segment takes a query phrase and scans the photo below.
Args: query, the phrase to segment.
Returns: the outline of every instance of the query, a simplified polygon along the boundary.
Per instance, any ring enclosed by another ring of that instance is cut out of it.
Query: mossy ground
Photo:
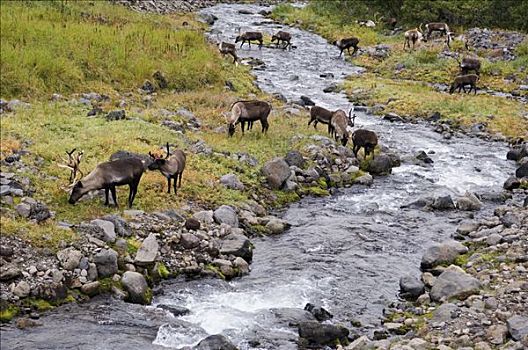
[[[330,42],[344,37],[355,36],[360,39],[360,47],[372,46],[380,44],[388,45],[391,51],[390,56],[382,60],[363,55],[348,58],[353,64],[367,68],[368,73],[361,76],[351,77],[343,84],[352,101],[364,103],[368,105],[387,104],[384,112],[393,112],[410,117],[424,117],[438,111],[443,118],[452,120],[461,125],[471,125],[478,122],[486,122],[490,132],[499,132],[508,137],[528,136],[528,121],[523,117],[528,111],[525,104],[517,101],[488,95],[467,95],[457,94],[451,95],[434,90],[429,84],[434,83],[450,84],[458,71],[458,62],[452,58],[440,58],[438,54],[442,51],[444,44],[437,42],[422,43],[415,51],[403,50],[403,34],[389,35],[389,31],[384,28],[371,29],[355,25],[353,18],[345,21],[336,14],[323,12],[314,3],[302,8],[296,8],[285,4],[276,7],[271,16],[279,21],[313,31],[323,36]],[[499,61],[493,62],[487,59],[489,52],[484,50],[477,52],[482,62],[481,77],[478,88],[488,88],[496,91],[507,92],[518,89],[519,85],[527,79],[528,51],[528,41],[526,40],[516,48],[517,59],[510,61]],[[452,49],[466,54],[460,42],[453,42]],[[396,69],[397,65],[403,65],[404,69]]]

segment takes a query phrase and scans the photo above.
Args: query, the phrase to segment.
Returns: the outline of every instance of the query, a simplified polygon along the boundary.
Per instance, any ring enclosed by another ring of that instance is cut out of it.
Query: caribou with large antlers
[[[170,193],[171,183],[171,179],[174,179],[173,188],[174,186],[174,193],[177,194],[177,188],[181,187],[182,176],[186,165],[186,156],[184,152],[180,150],[176,150],[171,156],[170,153],[169,144],[167,141],[166,148],[166,155],[164,158],[156,156],[149,152],[150,157],[153,159],[152,163],[148,165],[148,170],[158,170],[167,178],[168,182],[168,188],[167,193]]]

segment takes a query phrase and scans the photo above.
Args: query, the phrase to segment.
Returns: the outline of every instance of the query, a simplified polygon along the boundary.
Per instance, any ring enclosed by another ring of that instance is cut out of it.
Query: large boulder
[[[410,275],[405,276],[401,277],[399,282],[401,295],[406,299],[415,300],[421,295],[425,292],[425,287],[423,282],[418,278],[414,276]]]
[[[234,345],[224,336],[220,334],[211,335],[200,341],[197,345],[192,348],[194,350],[237,350],[238,348]]]
[[[266,178],[267,183],[269,184],[272,189],[280,189],[289,177],[290,177],[291,173],[288,163],[284,159],[279,157],[269,161],[264,165],[262,169],[262,173]]]
[[[57,253],[57,257],[61,264],[64,269],[71,271],[78,267],[81,259],[84,255],[79,251],[72,247],[69,247],[62,250]]]
[[[237,234],[230,234],[223,239],[220,243],[221,247],[220,249],[220,253],[226,255],[233,255],[242,258],[248,262],[251,262],[253,253],[253,247],[251,243],[248,238],[243,235]]]
[[[137,264],[144,265],[151,264],[155,261],[158,254],[159,246],[158,242],[154,233],[151,233],[142,243],[136,254],[135,261]]]
[[[452,265],[439,276],[434,283],[430,293],[430,296],[433,301],[442,302],[453,298],[463,300],[469,296],[478,293],[481,286],[479,280],[466,273],[458,267]]]
[[[214,222],[214,212],[211,210],[203,210],[205,211],[200,211],[193,214],[193,218],[205,224],[210,224]]]
[[[117,259],[118,255],[116,251],[110,248],[108,249],[104,249],[99,252],[95,254],[93,259],[95,264],[97,268],[98,276],[102,278],[111,276],[118,272],[118,268]]]
[[[238,190],[244,190],[244,184],[240,181],[236,175],[231,173],[232,174],[227,174],[222,176],[220,179],[220,183],[226,187],[231,189]]]
[[[528,162],[523,164],[517,169],[515,174],[517,178],[521,178],[528,177]]]
[[[152,297],[152,293],[143,275],[137,272],[128,271],[123,274],[121,281],[124,288],[128,293],[127,301],[134,303],[146,305],[151,303]]]
[[[421,268],[424,270],[430,269],[436,266],[441,265],[449,264],[453,263],[456,258],[461,254],[467,253],[468,248],[459,242],[452,240],[437,244],[436,244],[427,249],[425,253],[422,258],[421,264]]]
[[[303,168],[305,164],[305,161],[301,153],[298,151],[292,150],[294,151],[289,151],[286,155],[284,159],[289,166],[295,166],[301,168]]]
[[[325,309],[323,307],[319,306],[309,303],[307,303],[303,309],[311,313],[318,321],[322,322],[330,319],[333,318],[333,315]]]
[[[214,221],[220,224],[224,223],[229,225],[232,227],[238,227],[239,225],[238,215],[232,207],[226,205],[222,205],[214,211],[213,215],[214,219]]]
[[[432,204],[432,208],[438,210],[446,210],[455,209],[455,205],[450,195],[446,195],[444,196],[440,196],[434,199],[433,203]]]
[[[507,324],[508,330],[512,338],[517,341],[520,341],[524,339],[528,340],[528,316],[523,316],[517,315],[512,317],[507,320]]]
[[[91,224],[96,226],[100,228],[100,234],[98,238],[102,239],[103,241],[112,243],[115,242],[116,238],[115,226],[113,222],[105,220],[97,219],[90,221]]]
[[[370,174],[377,175],[387,175],[392,172],[393,162],[390,156],[386,154],[380,154],[370,161],[367,169]]]
[[[515,176],[511,176],[504,182],[503,187],[505,189],[511,191],[511,190],[519,188],[521,184],[520,180],[516,177]]]
[[[317,346],[334,345],[337,343],[348,340],[349,330],[341,326],[327,324],[323,324],[313,321],[307,322],[299,322],[298,328],[299,336],[307,341],[309,346]]]
[[[463,196],[459,198],[458,199],[456,205],[459,210],[466,211],[477,211],[481,209],[482,205],[482,202],[473,194],[468,192]]]

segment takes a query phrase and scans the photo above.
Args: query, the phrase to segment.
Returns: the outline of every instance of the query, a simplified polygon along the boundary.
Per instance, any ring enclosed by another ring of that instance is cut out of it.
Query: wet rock
[[[528,163],[524,163],[516,170],[515,174],[517,178],[521,178],[528,177]]]
[[[251,262],[253,253],[253,248],[251,242],[244,235],[236,234],[230,234],[223,239],[220,243],[220,253],[226,255],[232,255],[237,256],[243,258],[246,262]]]
[[[152,293],[143,275],[136,272],[128,271],[123,274],[121,281],[124,288],[128,293],[128,298],[124,299],[133,303],[142,304],[146,305],[151,303],[152,298]]]
[[[220,179],[220,183],[224,185],[225,187],[236,190],[240,190],[241,191],[245,189],[244,185],[238,178],[235,174],[225,174],[227,175],[223,175]]]
[[[390,157],[386,154],[380,154],[370,161],[368,165],[368,172],[374,175],[387,175],[391,173],[392,171],[393,163]]]
[[[236,257],[234,261],[233,260],[233,265],[237,270],[238,268],[238,274],[240,275],[244,275],[249,274],[250,270],[249,265],[244,259],[240,257]]]
[[[23,330],[27,328],[31,328],[35,327],[42,326],[42,323],[36,321],[26,317],[23,317],[16,320],[16,327],[19,329]]]
[[[391,122],[404,122],[403,118],[398,115],[399,114],[393,113],[388,113],[382,118],[385,120],[387,120]]]
[[[106,120],[109,121],[113,121],[122,120],[126,118],[126,115],[124,110],[116,110],[109,112],[106,116]]]
[[[57,253],[57,257],[61,264],[63,268],[67,270],[72,271],[79,266],[80,261],[83,255],[80,251],[72,247],[67,248],[62,250]]]
[[[477,294],[481,286],[480,282],[477,279],[466,273],[461,269],[452,265],[451,267],[445,270],[436,280],[430,292],[431,299],[434,301],[440,302],[454,298],[462,300],[473,294]]]
[[[458,199],[456,205],[459,210],[466,211],[476,211],[481,209],[482,205],[481,201],[473,194],[468,192],[466,192],[466,194]]]
[[[432,208],[438,210],[446,210],[455,209],[455,205],[450,195],[445,195],[447,196],[442,196],[435,198],[433,204],[432,203]]]
[[[184,307],[174,305],[162,304],[158,304],[157,307],[168,311],[175,317],[183,316],[189,314],[190,310]]]
[[[301,101],[303,101],[304,105],[307,106],[315,106],[315,102],[313,102],[308,96],[304,96],[304,95],[300,97]]]
[[[467,222],[462,222],[457,228],[456,232],[462,235],[467,235],[472,232],[477,230],[479,226],[479,224],[473,221],[465,221]]]
[[[272,94],[273,98],[274,98],[285,103],[287,102],[287,99],[282,93],[276,92]]]
[[[201,241],[198,237],[192,234],[188,233],[183,233],[181,236],[180,240],[180,244],[186,249],[192,249],[199,246]]]
[[[341,90],[339,86],[335,83],[332,83],[332,84],[323,89],[324,94],[325,93],[329,93],[338,92]]]
[[[289,177],[290,177],[291,173],[288,163],[284,159],[279,157],[269,161],[264,165],[262,169],[262,173],[266,178],[267,182],[272,189],[280,189]]]
[[[81,292],[89,296],[94,296],[98,294],[99,294],[100,282],[98,281],[93,281],[95,282],[91,282],[84,284],[81,288]]]
[[[304,167],[305,163],[304,157],[302,155],[299,151],[289,151],[286,155],[284,159],[285,162],[290,166],[294,166],[298,167],[302,169]]]
[[[421,161],[426,164],[431,164],[435,162],[422,150],[415,156],[415,158]]]
[[[8,281],[12,279],[14,279],[18,277],[22,274],[22,272],[19,267],[14,264],[10,263],[5,263],[0,266],[0,281]]]
[[[110,242],[111,243],[115,242],[116,238],[115,225],[110,221],[98,219],[95,219],[90,222],[91,224],[96,226],[100,228],[101,229],[100,234],[96,236],[98,238],[106,242]]]
[[[214,212],[211,210],[207,211],[200,211],[193,214],[193,218],[201,222],[201,223],[210,224],[214,222]]]
[[[309,312],[320,322],[322,322],[333,318],[332,314],[322,307],[309,303],[307,303],[303,309]]]
[[[95,254],[93,260],[97,268],[98,276],[102,278],[112,276],[118,271],[117,258],[118,255],[116,251],[110,248],[108,249],[104,249],[99,252]]]
[[[198,18],[199,18],[200,21],[209,25],[213,25],[216,20],[218,19],[215,15],[204,13],[200,13]]]
[[[214,211],[213,215],[214,219],[214,221],[220,224],[224,223],[229,225],[232,227],[238,227],[239,225],[238,215],[232,207],[226,205],[222,205]]]
[[[20,281],[13,289],[13,294],[21,298],[25,298],[25,297],[29,296],[31,289],[29,284],[25,281]]]
[[[400,278],[399,284],[400,288],[401,296],[407,299],[414,300],[418,298],[422,294],[425,292],[425,287],[423,282],[419,279],[412,275],[408,275]]]
[[[513,176],[511,177],[509,177],[505,182],[503,186],[503,188],[507,190],[511,190],[516,189],[520,187],[521,183],[519,179]]]
[[[307,341],[309,346],[319,346],[332,345],[338,342],[346,341],[349,333],[349,330],[341,326],[332,325],[328,324],[322,324],[318,322],[310,321],[312,322],[300,322],[298,326],[299,336]]]
[[[156,237],[154,233],[151,233],[142,243],[136,254],[135,261],[137,264],[144,265],[151,264],[155,261],[158,254],[159,249],[159,245]]]
[[[238,348],[229,341],[225,336],[218,334],[214,335],[211,335],[199,342],[192,350],[237,350]]]
[[[468,248],[459,242],[452,240],[440,244],[436,244],[427,249],[421,260],[421,269],[426,270],[442,264],[449,264],[453,263],[456,258],[461,254],[467,253]]]
[[[200,221],[194,218],[188,218],[185,222],[184,226],[185,226],[186,229],[192,231],[190,230],[195,231],[200,229],[201,225]]]
[[[271,218],[265,226],[265,227],[271,235],[272,234],[280,234],[284,232],[289,226],[287,222],[283,220],[276,218]]]
[[[0,245],[0,256],[6,257],[10,257],[14,254],[14,250],[12,247],[5,245]]]
[[[356,184],[367,186],[371,186],[373,182],[373,176],[367,173],[353,180],[353,183]]]

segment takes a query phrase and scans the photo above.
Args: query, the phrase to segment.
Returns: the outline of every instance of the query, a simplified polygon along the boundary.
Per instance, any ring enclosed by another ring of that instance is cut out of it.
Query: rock
[[[128,271],[123,274],[121,281],[124,288],[128,293],[128,298],[124,299],[133,303],[142,304],[146,305],[151,303],[152,297],[152,293],[143,275],[137,272]]]
[[[224,223],[236,228],[240,225],[239,224],[238,216],[234,209],[230,206],[224,205],[222,205],[214,211],[213,215],[214,219],[214,221],[220,224]]]
[[[244,235],[236,234],[230,234],[223,239],[220,243],[221,247],[220,249],[220,253],[225,255],[229,255],[231,254],[243,258],[246,262],[251,262],[253,253],[253,247],[250,241]]]
[[[199,16],[199,20],[209,25],[213,25],[216,20],[218,19],[215,15],[204,13],[200,13]]]
[[[99,294],[100,281],[94,281],[94,282],[90,282],[85,284],[81,287],[81,292],[91,297],[96,295]]]
[[[146,93],[150,94],[154,93],[156,89],[154,85],[151,81],[147,80],[145,80],[145,81],[141,87],[141,90],[145,91]]]
[[[452,303],[445,303],[441,305],[433,312],[432,322],[437,323],[448,322],[454,319],[455,319],[459,316],[460,312],[460,308],[456,305]]]
[[[349,333],[349,330],[341,326],[332,325],[328,324],[322,324],[318,322],[312,321],[306,322],[299,322],[298,328],[299,336],[307,341],[310,346],[318,346],[333,345],[337,343],[342,341],[346,341]]]
[[[13,255],[14,254],[14,250],[12,247],[4,245],[0,245],[0,256],[7,257],[9,257]]]
[[[447,196],[442,196],[435,198],[433,203],[432,204],[432,208],[438,210],[446,210],[455,209],[455,205],[450,195],[445,195]]]
[[[426,270],[432,268],[439,265],[445,264],[449,264],[453,263],[456,258],[461,254],[467,253],[468,248],[457,241],[451,240],[452,241],[447,241],[440,244],[436,244],[427,249],[421,260],[421,269]]]
[[[214,259],[212,263],[218,268],[223,277],[224,278],[228,280],[234,277],[235,277],[236,273],[234,269],[233,268],[232,264],[229,260],[221,259]]]
[[[30,205],[26,203],[19,203],[15,208],[15,209],[17,212],[17,214],[24,218],[29,218],[31,214],[31,205]]]
[[[94,255],[93,261],[96,264],[98,275],[101,278],[112,276],[118,271],[117,258],[118,255],[116,251],[110,248],[108,249],[104,249]]]
[[[250,271],[249,265],[244,259],[240,257],[236,257],[234,261],[233,262],[233,266],[238,269],[239,275],[245,275],[249,273]]]
[[[520,227],[521,225],[521,220],[517,214],[511,212],[507,212],[502,216],[500,218],[500,222],[505,226],[509,228],[510,227],[515,226]]]
[[[220,179],[220,183],[224,185],[225,187],[236,190],[240,190],[241,191],[245,189],[244,184],[240,181],[236,175],[231,173],[232,174],[227,174],[222,176]]]
[[[421,151],[414,157],[417,159],[425,163],[426,164],[431,164],[435,162],[424,152],[426,151]]]
[[[107,114],[106,116],[106,120],[109,121],[113,121],[122,120],[126,118],[126,115],[124,110],[115,110],[117,111],[112,111]]]
[[[527,162],[523,164],[517,169],[515,174],[517,178],[521,178],[528,177],[528,162]]]
[[[106,220],[96,219],[90,222],[91,224],[96,226],[102,229],[102,234],[97,237],[98,238],[106,242],[112,243],[115,242],[116,238],[115,225],[111,222]]]
[[[500,234],[496,233],[491,233],[486,239],[486,243],[491,246],[499,244],[502,240],[502,236]]]
[[[29,328],[35,327],[42,326],[42,323],[36,321],[26,317],[21,317],[23,318],[18,318],[16,321],[16,327],[22,330]]]
[[[393,164],[391,158],[386,154],[380,154],[370,161],[368,165],[368,172],[374,175],[387,175],[391,173]]]
[[[486,332],[486,337],[488,341],[492,344],[496,345],[500,345],[503,344],[508,333],[508,329],[505,325],[499,324],[495,325],[493,325],[488,328]]]
[[[284,161],[290,166],[294,166],[298,167],[302,169],[304,167],[305,163],[304,156],[303,158],[302,154],[298,151],[292,150],[294,151],[289,151],[284,158]]]
[[[395,113],[388,113],[382,118],[385,120],[387,120],[391,122],[404,122],[403,118],[398,115]]]
[[[323,90],[324,93],[328,93],[339,92],[340,90],[339,86],[335,83],[333,83],[331,84],[325,88]]]
[[[355,340],[346,347],[346,350],[362,350],[368,348],[368,346],[371,342],[368,338],[368,337],[364,335]]]
[[[356,184],[367,186],[371,186],[373,182],[373,176],[368,173],[354,179],[353,183]]]
[[[424,293],[425,291],[424,283],[419,279],[411,275],[407,275],[400,278],[400,283],[399,281],[401,295],[405,298],[412,300],[417,299],[420,295]]]
[[[310,303],[307,303],[303,309],[309,312],[320,322],[322,322],[330,319],[334,317],[333,316],[332,314],[322,307],[314,305]]]
[[[521,183],[519,179],[513,176],[511,177],[509,177],[505,182],[503,186],[503,188],[507,190],[511,190],[516,189],[520,187]]]
[[[280,234],[284,232],[289,226],[287,222],[283,220],[276,218],[271,218],[265,226],[265,227],[271,235],[272,234]]]
[[[19,277],[22,273],[22,272],[19,267],[14,264],[10,263],[3,263],[0,267],[0,281],[8,281],[15,278]]]
[[[190,230],[195,231],[200,229],[201,225],[200,221],[194,218],[188,218],[185,222],[185,224],[184,225],[187,230]]]
[[[475,222],[471,221],[470,222],[466,221],[467,222],[462,222],[457,228],[456,232],[462,235],[467,235],[472,232],[477,230],[479,228],[479,224]]]
[[[510,317],[507,321],[507,328],[512,338],[517,341],[521,341],[527,337],[528,337],[528,317],[526,316],[514,315],[516,316]]]
[[[13,294],[19,297],[20,298],[24,298],[28,296],[29,296],[31,289],[29,284],[25,281],[20,281],[13,289]]]
[[[304,105],[309,106],[315,106],[315,102],[314,102],[308,97],[303,95],[303,96],[300,97],[301,101],[303,101]]]
[[[158,304],[157,307],[168,311],[175,317],[183,316],[189,314],[190,310],[184,307],[174,305],[162,304]]]
[[[431,290],[430,296],[433,301],[440,302],[454,298],[462,300],[473,294],[477,294],[481,286],[480,282],[477,279],[466,273],[462,269],[452,266],[443,272],[436,280]]]
[[[84,255],[79,251],[72,247],[67,248],[62,250],[57,253],[57,257],[60,262],[62,267],[66,270],[72,271],[78,267],[81,259]]]
[[[180,244],[186,249],[192,249],[199,246],[201,241],[198,237],[192,234],[188,233],[183,233],[181,236],[180,240]]]
[[[281,93],[280,92],[276,92],[272,94],[273,98],[274,98],[285,103],[287,102],[287,98]]]
[[[466,194],[458,199],[456,205],[459,210],[466,211],[475,211],[480,210],[482,206],[482,202],[473,194],[468,192],[466,192]]]
[[[44,221],[51,217],[52,215],[50,211],[47,206],[42,203],[38,202],[31,205],[31,213],[30,218],[38,222],[39,223]]]
[[[162,72],[160,71],[156,71],[152,76],[155,81],[160,89],[164,89],[168,88],[168,82],[166,78]]]
[[[123,237],[127,237],[131,236],[132,233],[128,224],[123,218],[118,215],[107,215],[102,218],[102,219],[106,221],[108,221],[114,224],[114,229],[118,236]]]
[[[201,222],[201,223],[210,224],[214,222],[214,214],[212,210],[208,210],[210,211],[203,211],[197,212],[193,214],[193,218]]]
[[[290,177],[291,173],[288,163],[284,159],[279,157],[269,161],[264,165],[262,169],[262,173],[266,178],[267,182],[272,189],[280,189],[289,177]]]
[[[158,242],[154,233],[151,233],[142,243],[136,254],[135,263],[142,265],[153,264],[158,254],[159,246]]]
[[[194,350],[237,350],[238,348],[234,345],[224,336],[220,334],[211,335],[200,341],[197,345],[192,348]]]

